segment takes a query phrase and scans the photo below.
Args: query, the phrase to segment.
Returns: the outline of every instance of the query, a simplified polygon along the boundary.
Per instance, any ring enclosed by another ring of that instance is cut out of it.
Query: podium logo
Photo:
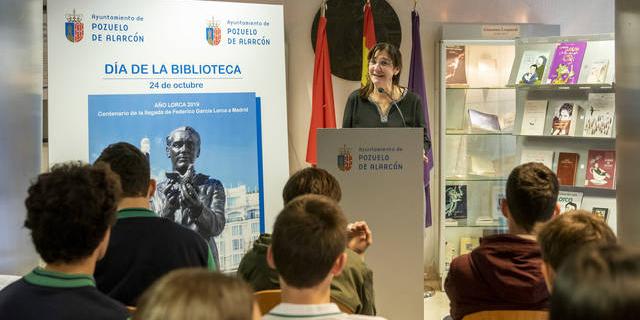
[[[84,25],[82,21],[82,14],[76,14],[75,9],[74,9],[72,14],[66,14],[65,16],[66,20],[65,25],[65,35],[68,40],[73,43],[79,42],[83,39],[84,35]]]
[[[337,157],[337,165],[339,170],[346,172],[350,171],[352,167],[353,163],[353,158],[351,154],[350,149],[346,147],[346,145],[343,146],[343,147],[339,149],[339,153]]]
[[[211,20],[208,21],[206,31],[206,38],[208,43],[212,46],[216,46],[220,44],[221,40],[222,33],[219,22],[217,21],[212,17]]]

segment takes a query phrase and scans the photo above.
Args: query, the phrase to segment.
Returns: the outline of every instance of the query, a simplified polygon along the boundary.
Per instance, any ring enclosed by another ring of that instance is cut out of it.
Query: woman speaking
[[[416,127],[425,128],[424,114],[420,98],[406,88],[399,86],[399,81],[402,64],[401,54],[397,47],[388,43],[379,43],[368,53],[368,80],[365,86],[353,92],[349,97],[346,104],[343,120],[343,128],[405,127]],[[424,151],[430,150],[431,145],[426,130],[424,130]]]

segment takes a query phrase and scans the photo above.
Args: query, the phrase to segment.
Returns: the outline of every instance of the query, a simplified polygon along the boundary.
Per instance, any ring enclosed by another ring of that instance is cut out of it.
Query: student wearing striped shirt
[[[296,198],[289,202],[277,217],[273,230],[272,244],[267,253],[267,260],[270,266],[277,269],[279,273],[279,280],[282,291],[281,302],[262,318],[267,320],[284,319],[384,319],[379,317],[346,314],[340,311],[337,305],[330,302],[330,286],[333,278],[341,273],[346,263],[347,257],[344,251],[347,240],[347,222],[341,209],[335,201],[325,196],[308,194]]]

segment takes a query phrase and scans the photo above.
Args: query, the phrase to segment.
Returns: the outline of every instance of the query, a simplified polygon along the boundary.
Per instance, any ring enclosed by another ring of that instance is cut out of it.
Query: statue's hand
[[[203,203],[199,198],[199,193],[197,189],[193,185],[189,183],[185,183],[180,185],[181,196],[184,206],[190,209],[189,213],[192,219],[195,219],[201,215],[203,207]]]

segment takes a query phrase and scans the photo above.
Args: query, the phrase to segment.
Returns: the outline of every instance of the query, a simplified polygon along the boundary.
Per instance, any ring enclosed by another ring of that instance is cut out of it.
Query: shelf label
[[[520,36],[521,32],[520,31],[520,25],[510,24],[492,24],[488,25],[482,25],[482,38],[505,39],[512,39]]]

